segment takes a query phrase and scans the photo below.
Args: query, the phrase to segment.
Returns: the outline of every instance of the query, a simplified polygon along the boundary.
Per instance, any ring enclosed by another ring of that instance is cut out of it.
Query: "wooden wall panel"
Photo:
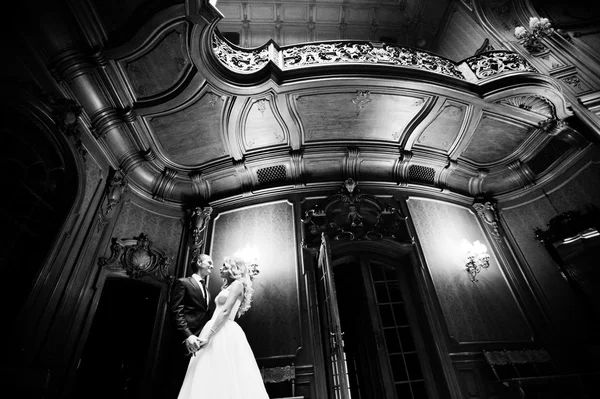
[[[407,202],[435,289],[450,336],[457,344],[532,341],[532,332],[509,286],[497,257],[491,251],[491,247],[473,212],[464,207],[430,199],[410,197]],[[478,282],[473,283],[464,269],[466,255],[461,249],[461,242],[463,238],[471,242],[478,240],[488,247],[490,254],[490,267],[477,275]]]
[[[148,238],[152,243],[152,246],[161,250],[165,251],[168,255],[173,257],[170,273],[175,274],[174,269],[178,263],[179,255],[179,250],[183,232],[183,223],[179,217],[168,216],[153,212],[143,207],[131,199],[124,204],[115,227],[111,236],[121,239],[127,239],[135,237],[142,233],[147,234]],[[105,256],[110,254],[108,248]]]
[[[302,346],[301,337],[300,309],[297,273],[298,268],[295,238],[293,205],[285,201],[280,201],[242,208],[220,214],[215,217],[213,226],[212,241],[209,252],[216,264],[210,279],[210,290],[213,297],[217,294],[222,283],[218,270],[225,256],[231,255],[247,246],[255,246],[260,253],[259,264],[260,273],[254,281],[254,295],[251,309],[239,319],[239,323],[246,333],[249,342],[257,358],[276,356],[294,355],[297,349]]]
[[[569,211],[580,211],[585,213],[585,206],[600,204],[600,163],[586,163],[583,167],[577,166],[563,174],[571,178],[554,189],[549,188],[539,189],[533,199],[522,201],[518,204],[501,207],[501,216],[519,254],[523,256],[523,268],[530,277],[541,301],[548,308],[549,315],[557,328],[565,338],[571,338],[577,341],[585,340],[586,332],[591,327],[590,322],[574,292],[560,274],[559,267],[552,259],[542,244],[535,239],[533,228],[545,229],[548,221],[559,214]]]
[[[454,61],[459,61],[474,55],[477,50],[481,47],[486,37],[482,30],[474,19],[474,14],[463,7],[459,5],[455,5],[453,10],[448,13],[448,17],[445,24],[438,35],[437,49],[434,49],[435,52]]]

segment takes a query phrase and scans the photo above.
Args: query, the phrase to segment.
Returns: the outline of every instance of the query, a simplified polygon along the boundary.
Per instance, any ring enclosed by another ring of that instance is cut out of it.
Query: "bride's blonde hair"
[[[226,256],[224,259],[224,263],[228,265],[230,273],[232,278],[243,283],[243,298],[237,313],[237,317],[239,317],[245,313],[251,306],[252,297],[254,292],[248,268],[244,260],[238,257],[230,256]],[[229,284],[226,278],[222,287],[223,289]]]

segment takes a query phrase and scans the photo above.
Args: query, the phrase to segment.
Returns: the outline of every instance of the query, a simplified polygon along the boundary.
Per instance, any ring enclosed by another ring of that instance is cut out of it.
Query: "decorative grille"
[[[570,149],[570,145],[564,141],[557,138],[554,138],[538,153],[528,161],[526,163],[533,173],[539,175],[547,169],[560,157]]]
[[[409,180],[416,182],[419,182],[429,184],[434,184],[435,171],[433,168],[417,165],[411,165],[409,168]]]
[[[257,170],[258,181],[260,185],[261,184],[279,182],[285,181],[287,176],[286,169],[284,165],[278,165],[276,166],[270,167]]]

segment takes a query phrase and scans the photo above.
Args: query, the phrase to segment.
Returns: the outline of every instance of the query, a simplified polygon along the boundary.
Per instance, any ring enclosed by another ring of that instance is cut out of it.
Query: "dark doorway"
[[[108,279],[105,284],[78,369],[73,398],[104,399],[137,399],[143,396],[143,385],[149,377],[147,371],[152,368],[148,363],[148,354],[152,349],[150,345],[161,291],[159,287],[128,279]]]
[[[368,301],[362,276],[360,263],[349,259],[348,263],[337,264],[334,268],[334,273],[338,299],[341,326],[344,333],[344,351],[346,355],[350,386],[351,397],[354,399],[385,398],[382,375],[376,354],[377,350],[374,333],[371,326]]]
[[[425,313],[417,295],[411,287],[415,285],[415,279],[409,270],[411,266],[394,259],[389,259],[377,254],[364,252],[350,255],[337,254],[332,263],[341,325],[344,335],[344,349],[348,371],[348,377],[352,399],[408,398],[413,399],[425,399],[437,397],[437,389],[433,371],[436,367],[430,362],[432,358],[426,347],[432,343],[423,319],[418,315]]]

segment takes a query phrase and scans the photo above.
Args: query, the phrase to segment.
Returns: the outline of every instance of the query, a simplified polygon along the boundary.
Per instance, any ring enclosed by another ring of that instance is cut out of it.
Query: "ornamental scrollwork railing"
[[[485,79],[497,75],[513,72],[529,72],[540,73],[522,57],[515,53],[499,51],[485,53],[469,58],[465,62],[478,79]]]
[[[260,48],[246,49],[230,44],[218,31],[214,31],[212,38],[212,50],[218,61],[229,70],[241,74],[252,74],[265,68],[270,62],[281,71],[288,71],[317,66],[349,64],[366,64],[419,69],[474,83],[498,75],[522,72],[540,73],[519,54],[506,51],[493,51],[482,53],[458,63],[425,51],[383,43],[375,43],[363,41],[339,41],[293,45],[281,48],[271,41]]]
[[[383,44],[379,45],[368,42],[337,42],[333,43],[323,43],[294,46],[281,49],[284,70],[314,65],[350,63],[378,64],[418,68],[464,80],[463,76],[454,63],[446,59],[426,52],[408,48]]]
[[[270,59],[268,46],[252,50],[247,50],[231,47],[229,43],[218,34],[213,34],[213,51],[218,60],[229,69],[235,72],[242,73],[250,73],[255,72],[263,68],[268,63]]]

